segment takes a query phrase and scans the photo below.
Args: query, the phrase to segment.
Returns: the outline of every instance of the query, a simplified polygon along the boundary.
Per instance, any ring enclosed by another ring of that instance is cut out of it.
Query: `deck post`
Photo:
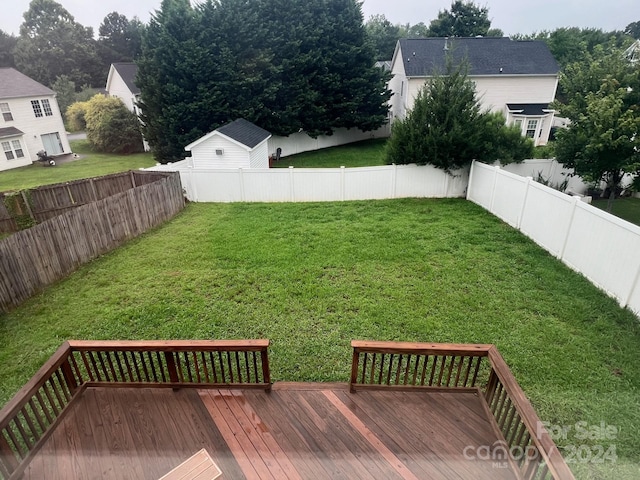
[[[165,351],[164,354],[166,362],[170,380],[173,383],[178,383],[180,382],[173,353],[173,352],[169,351]]]
[[[356,390],[355,385],[357,381],[358,368],[359,364],[359,351],[357,347],[354,347],[353,349],[352,366],[350,382],[350,392],[354,394]]]
[[[261,350],[261,360],[263,376],[263,380],[267,385],[265,389],[266,392],[269,393],[271,392],[271,388],[270,371],[267,347],[266,347]]]
[[[486,388],[485,395],[485,399],[490,408],[491,404],[499,380],[497,375],[494,369],[492,368]]]
[[[0,430],[0,474],[1,474],[9,478],[13,472],[18,468],[19,464],[18,460],[16,459],[15,454],[5,438],[3,433]]]
[[[78,387],[78,384],[74,375],[72,371],[70,363],[68,357],[61,366],[63,376],[72,396],[74,395]]]

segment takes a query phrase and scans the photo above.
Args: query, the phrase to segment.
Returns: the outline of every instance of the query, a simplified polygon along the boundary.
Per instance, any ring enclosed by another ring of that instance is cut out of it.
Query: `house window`
[[[10,108],[8,103],[0,103],[0,112],[2,113],[4,120],[8,122],[13,120],[13,117],[11,113]]]
[[[49,100],[48,99],[44,99],[40,102],[42,102],[42,107],[46,116],[52,116],[53,114],[50,104]]]
[[[49,99],[44,99],[40,100],[32,100],[31,102],[34,113],[37,118],[45,116],[52,116],[53,114],[50,104]]]
[[[43,117],[43,113],[41,108],[40,103],[38,100],[32,100],[31,102],[34,113],[37,118],[42,117]]]
[[[2,147],[6,156],[7,160],[12,160],[16,158],[20,158],[25,157],[19,140],[15,140],[11,141],[2,141]]]
[[[531,138],[535,138],[535,136],[538,124],[538,120],[536,119],[529,119],[527,122],[527,126],[525,134],[526,137]]]

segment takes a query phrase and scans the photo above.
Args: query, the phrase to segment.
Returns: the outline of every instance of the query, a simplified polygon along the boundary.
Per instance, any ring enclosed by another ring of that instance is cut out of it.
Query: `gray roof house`
[[[44,150],[51,156],[59,155],[71,152],[62,117],[55,95],[54,91],[12,68],[0,68],[0,130],[0,171],[28,165],[38,160],[37,152]]]
[[[194,168],[221,169],[238,168],[269,168],[268,139],[272,136],[269,132],[244,119],[238,119],[207,134],[184,148],[191,153],[191,163]]]
[[[393,118],[403,118],[411,107],[419,91],[434,73],[444,73],[447,55],[451,57],[455,64],[465,59],[469,62],[469,77],[475,84],[478,98],[485,109],[503,113],[508,123],[519,126],[523,134],[533,139],[536,145],[547,144],[554,113],[549,104],[555,97],[558,82],[559,66],[545,43],[541,41],[518,41],[505,37],[474,37],[470,38],[435,38],[401,39],[397,43],[391,67],[392,77],[389,86],[393,93],[390,103]]]

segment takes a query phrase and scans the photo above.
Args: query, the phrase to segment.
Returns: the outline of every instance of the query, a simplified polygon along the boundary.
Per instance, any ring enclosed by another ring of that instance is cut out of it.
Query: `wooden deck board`
[[[463,456],[464,446],[492,445],[497,439],[480,398],[471,392],[382,391],[368,390],[350,394],[346,385],[315,386],[288,384],[269,393],[255,390],[180,390],[136,388],[87,388],[27,468],[24,479],[118,478],[158,480],[204,447],[223,473],[221,478],[292,479],[378,478],[395,479],[512,479],[517,477],[511,470],[496,467],[489,461],[470,461]]]

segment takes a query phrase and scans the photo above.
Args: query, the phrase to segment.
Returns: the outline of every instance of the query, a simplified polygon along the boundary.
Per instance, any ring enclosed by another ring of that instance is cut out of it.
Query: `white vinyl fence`
[[[154,167],[149,170],[179,171],[187,199],[196,202],[291,202],[334,201],[426,197],[440,198],[465,196],[468,180],[468,170],[462,170],[450,175],[432,166],[402,165],[350,168],[305,168],[269,169],[196,169],[189,166],[189,159],[175,164]]]
[[[579,200],[535,182],[531,179],[507,172],[496,166],[490,166],[475,162],[471,169],[467,199],[483,207],[523,233],[574,270],[582,274],[593,283],[618,300],[623,307],[627,306],[636,313],[640,315],[640,227],[613,216]]]

